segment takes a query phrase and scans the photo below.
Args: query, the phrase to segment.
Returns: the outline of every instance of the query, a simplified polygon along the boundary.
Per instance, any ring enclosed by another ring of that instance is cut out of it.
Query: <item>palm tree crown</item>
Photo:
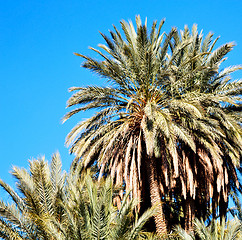
[[[204,217],[210,207],[210,198],[214,198],[212,205],[215,215],[219,204],[220,213],[224,216],[228,198],[228,192],[232,187],[235,191],[239,186],[236,169],[240,167],[240,162],[242,150],[241,125],[241,81],[230,81],[229,74],[241,68],[240,66],[229,67],[219,72],[219,66],[225,59],[225,55],[231,51],[234,45],[228,43],[214,50],[214,46],[217,40],[213,41],[211,32],[203,39],[202,33],[199,34],[195,24],[190,32],[186,26],[180,35],[174,27],[167,35],[160,32],[164,21],[157,26],[157,22],[153,23],[150,34],[147,29],[147,23],[142,24],[139,15],[136,19],[136,30],[131,22],[121,21],[125,39],[114,25],[115,32],[110,31],[111,39],[102,34],[107,45],[98,45],[105,53],[99,50],[91,48],[103,58],[102,62],[80,54],[75,54],[85,59],[83,67],[89,69],[108,80],[110,86],[102,87],[98,86],[74,87],[69,90],[76,91],[68,101],[68,107],[79,106],[64,116],[64,121],[79,112],[95,108],[96,113],[90,118],[80,123],[74,127],[67,137],[67,144],[71,146],[70,152],[76,155],[73,165],[82,169],[91,166],[96,160],[100,169],[99,178],[108,172],[117,186],[125,183],[126,192],[131,190],[132,196],[142,201],[139,207],[140,211],[152,205],[159,204],[159,214],[155,217],[155,221],[158,233],[166,232],[168,221],[177,221],[175,215],[171,211],[172,206],[176,206],[178,211],[184,211],[183,223],[188,231],[192,226],[192,220],[195,216],[195,206],[202,211],[196,211],[197,217]],[[172,213],[173,217],[165,218]]]

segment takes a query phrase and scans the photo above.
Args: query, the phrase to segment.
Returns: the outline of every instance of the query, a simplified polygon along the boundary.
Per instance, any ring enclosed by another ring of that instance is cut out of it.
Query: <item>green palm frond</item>
[[[194,224],[194,232],[188,233],[183,229],[181,227],[177,227],[176,226],[175,231],[181,239],[188,240],[198,239],[195,237],[197,237],[202,240],[208,240],[206,239],[217,240],[233,240],[240,239],[241,235],[242,227],[241,223],[238,219],[230,220],[226,222],[224,218],[223,218],[220,223],[218,221],[212,220],[213,221],[209,224],[211,225],[206,226],[204,222],[197,219],[195,219]]]

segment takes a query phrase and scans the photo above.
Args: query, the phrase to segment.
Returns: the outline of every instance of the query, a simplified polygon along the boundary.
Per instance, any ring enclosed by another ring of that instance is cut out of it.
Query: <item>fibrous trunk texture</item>
[[[154,217],[154,219],[156,227],[156,231],[159,235],[163,235],[167,233],[167,229],[165,217],[164,213],[163,208],[162,200],[160,191],[157,173],[156,159],[153,157],[147,157],[145,163],[149,187],[151,204],[153,206],[157,206],[157,213]]]
[[[190,232],[193,231],[193,222],[195,218],[195,203],[193,199],[189,196],[185,201],[185,228],[186,232]]]

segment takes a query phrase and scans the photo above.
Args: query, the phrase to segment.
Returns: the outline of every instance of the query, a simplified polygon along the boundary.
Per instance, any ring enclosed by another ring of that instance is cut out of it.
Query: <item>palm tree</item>
[[[8,194],[12,200],[11,204],[0,201],[0,236],[4,239],[59,239],[52,237],[58,234],[51,220],[55,219],[61,223],[64,214],[63,209],[58,203],[64,198],[64,185],[66,174],[62,172],[59,154],[54,154],[52,160],[50,168],[44,158],[36,160],[30,161],[30,173],[25,169],[21,169],[17,167],[13,167],[12,175],[17,179],[17,187],[20,193],[17,192],[6,183],[0,179],[0,185]]]
[[[125,39],[114,25],[115,32],[110,31],[111,39],[102,34],[107,45],[98,46],[107,53],[91,48],[104,59],[99,61],[81,54],[75,54],[85,59],[83,67],[89,69],[108,80],[109,85],[105,87],[96,86],[80,87],[74,87],[69,90],[75,92],[68,101],[68,107],[79,106],[64,116],[64,121],[79,112],[93,109],[97,112],[90,118],[76,125],[69,134],[66,141],[67,145],[71,147],[70,152],[76,155],[73,166],[83,170],[97,163],[100,170],[99,178],[109,173],[116,185],[125,185],[125,191],[131,191],[133,197],[143,201],[137,208],[141,212],[153,205],[158,205],[160,211],[154,218],[157,232],[161,234],[166,233],[168,223],[178,221],[178,215],[172,215],[171,207],[176,206],[176,212],[183,212],[183,223],[187,231],[192,228],[192,220],[196,217],[205,217],[206,212],[210,207],[210,198],[214,197],[212,206],[215,215],[218,204],[223,215],[228,201],[227,195],[230,188],[238,189],[238,181],[236,168],[240,167],[240,160],[242,151],[241,128],[241,116],[239,112],[241,107],[241,81],[233,82],[227,77],[230,73],[241,68],[240,66],[230,67],[219,72],[219,64],[225,60],[225,56],[232,48],[234,44],[228,43],[213,51],[216,40],[212,43],[212,34],[208,34],[203,41],[202,34],[198,34],[195,26],[191,34],[186,26],[180,36],[174,27],[168,35],[161,34],[162,20],[157,29],[157,22],[153,23],[150,34],[147,29],[147,22],[143,26],[139,16],[136,19],[137,31],[131,22],[121,21]],[[201,210],[195,210],[195,206],[202,207]]]
[[[198,238],[198,239],[205,240],[209,239],[212,240],[232,240],[241,239],[242,230],[242,226],[241,221],[240,221],[236,218],[232,220],[225,222],[225,219],[223,218],[220,224],[219,222],[213,219],[210,225],[206,226],[204,222],[197,219],[195,219],[194,227],[194,231],[195,233],[192,232],[188,234],[185,230],[180,227],[176,227],[175,230],[176,234],[178,235],[180,239],[187,240],[194,240]]]
[[[241,149],[241,81],[233,82],[229,76],[229,74],[242,68],[239,66],[228,67],[219,72],[219,67],[222,62],[226,60],[225,55],[231,51],[234,44],[230,43],[225,44],[213,51],[214,46],[218,39],[212,42],[212,35],[210,32],[203,41],[202,33],[198,33],[196,24],[194,25],[190,34],[188,27],[181,31],[181,37],[175,32],[171,46],[171,56],[176,55],[172,62],[173,70],[173,74],[176,78],[176,94],[183,97],[176,96],[180,104],[189,103],[195,112],[190,116],[192,112],[184,113],[179,112],[182,116],[178,121],[183,127],[191,133],[196,144],[196,152],[188,148],[182,143],[178,146],[182,161],[180,164],[183,168],[179,181],[184,192],[185,206],[185,213],[188,217],[185,222],[185,228],[190,231],[192,227],[192,219],[195,219],[195,213],[192,209],[203,209],[196,216],[205,218],[207,210],[210,208],[210,198],[212,201],[213,217],[216,217],[216,211],[219,205],[219,213],[220,217],[225,217],[228,206],[228,195],[231,189],[238,193],[239,185],[236,168],[240,169]],[[176,50],[177,46],[186,41],[192,42],[177,54]],[[181,104],[179,107],[185,109]],[[186,118],[185,122],[182,118]]]
[[[117,209],[113,204],[115,193],[110,179],[107,179],[102,183],[98,185],[96,181],[95,183],[88,174],[85,178],[84,190],[86,188],[86,195],[83,194],[83,188],[78,188],[74,180],[71,184],[75,191],[69,191],[72,195],[66,203],[67,215],[71,217],[75,221],[68,221],[68,227],[67,236],[75,236],[74,239],[105,239],[109,240],[114,239],[138,239],[139,236],[144,225],[150,217],[156,213],[155,208],[151,208],[138,218],[133,215],[134,210],[137,205],[137,201],[133,199],[129,201],[129,194],[126,193],[118,212]],[[142,235],[147,235],[144,231]],[[73,239],[73,237],[71,237],[67,239]],[[81,233],[80,230],[80,224],[81,226]]]
[[[14,200],[12,204],[0,202],[0,238],[5,239],[62,240],[97,239],[138,239],[143,227],[146,222],[156,211],[154,208],[147,211],[140,217],[134,216],[133,212],[137,205],[137,201],[133,199],[129,202],[129,194],[126,194],[119,210],[113,204],[114,199],[117,191],[113,188],[111,180],[107,179],[100,183],[93,181],[88,173],[80,177],[74,170],[68,174],[62,172],[59,154],[55,154],[52,158],[51,167],[43,158],[30,162],[30,173],[25,170],[14,167],[12,174],[17,178],[17,185],[20,195],[16,192],[7,184],[0,180],[0,185],[9,195]],[[147,234],[141,233],[145,236]]]

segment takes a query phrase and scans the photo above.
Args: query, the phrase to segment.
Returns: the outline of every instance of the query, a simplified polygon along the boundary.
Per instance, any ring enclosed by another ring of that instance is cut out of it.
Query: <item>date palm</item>
[[[142,232],[143,227],[147,220],[156,213],[156,208],[149,208],[143,215],[139,217],[134,215],[134,211],[138,203],[136,199],[129,200],[129,193],[125,194],[119,210],[114,205],[115,199],[118,192],[114,187],[110,178],[100,182],[94,181],[91,177],[90,171],[80,178],[79,174],[73,170],[67,181],[68,191],[66,197],[66,199],[63,204],[66,218],[64,222],[58,228],[62,233],[62,239],[75,239],[77,240],[82,239],[86,240],[91,239],[96,240],[103,239],[107,240],[116,239],[130,240],[137,239],[142,236],[146,236],[147,232]]]
[[[205,240],[209,239],[214,240],[232,240],[241,239],[242,230],[242,226],[241,221],[240,221],[236,218],[232,220],[225,222],[225,221],[224,217],[220,223],[218,221],[212,220],[212,221],[209,226],[206,226],[204,222],[197,219],[194,220],[194,232],[188,234],[186,231],[179,227],[176,227],[175,233],[179,236],[179,239],[186,240],[193,240],[198,239]]]
[[[52,240],[107,239],[138,239],[144,225],[151,216],[156,213],[156,209],[150,209],[138,218],[134,216],[133,212],[138,202],[135,200],[128,201],[128,194],[126,194],[122,203],[119,212],[113,203],[117,191],[112,187],[112,182],[108,179],[100,183],[92,180],[89,173],[81,176],[74,171],[67,174],[61,170],[61,162],[58,154],[52,156],[51,167],[43,158],[30,162],[30,174],[27,170],[14,167],[12,172],[13,176],[17,178],[17,186],[20,194],[12,189],[9,185],[0,180],[0,185],[9,195],[13,200],[11,204],[0,201],[0,235],[1,239],[13,239]]]
[[[195,206],[203,207],[201,211],[197,211],[199,217],[204,215],[209,206],[210,198],[214,198],[213,207],[215,212],[219,203],[226,205],[228,200],[227,195],[229,188],[238,188],[238,181],[235,169],[240,166],[241,148],[241,117],[239,113],[241,101],[241,82],[230,82],[226,76],[241,67],[231,67],[219,72],[219,65],[224,60],[224,56],[233,48],[233,44],[226,44],[216,50],[212,50],[216,41],[212,42],[211,33],[203,40],[202,35],[194,28],[191,35],[186,27],[180,36],[175,28],[167,35],[161,34],[162,20],[157,29],[157,22],[153,23],[150,33],[148,33],[147,24],[142,25],[139,15],[136,19],[136,30],[131,22],[121,21],[122,27],[125,37],[114,27],[115,31],[110,31],[111,39],[102,34],[107,45],[99,45],[105,54],[98,49],[90,48],[104,58],[100,61],[80,54],[75,54],[85,59],[83,67],[89,69],[108,80],[108,86],[104,87],[97,86],[75,87],[69,90],[76,91],[68,101],[68,107],[79,106],[64,117],[64,121],[68,119],[73,115],[86,110],[93,109],[97,112],[90,118],[81,122],[74,127],[67,137],[67,145],[71,146],[70,152],[76,155],[73,165],[81,169],[89,168],[93,163],[97,163],[100,170],[99,179],[105,174],[109,173],[116,185],[121,185],[125,182],[125,191],[131,191],[132,196],[142,201],[138,209],[141,213],[150,206],[157,204],[160,212],[154,217],[157,232],[161,234],[166,232],[170,219],[177,220],[168,215],[173,203],[184,213],[184,225],[187,230],[191,229],[193,220],[195,216]]]
[[[204,212],[199,210],[196,217],[205,217],[207,211],[211,206],[214,218],[219,205],[219,217],[225,217],[228,206],[228,195],[231,189],[236,192],[239,190],[239,183],[236,170],[240,168],[241,152],[241,85],[241,81],[231,81],[229,74],[242,68],[238,66],[228,67],[219,72],[219,67],[222,62],[226,60],[225,55],[231,51],[234,45],[233,43],[228,43],[223,45],[217,49],[213,51],[214,46],[218,39],[212,41],[212,35],[210,32],[203,41],[202,33],[198,33],[196,24],[194,25],[191,32],[187,27],[182,31],[180,37],[175,31],[173,42],[170,43],[172,55],[176,54],[172,62],[173,70],[172,74],[176,79],[176,85],[175,94],[181,95],[181,103],[188,102],[196,113],[190,118],[189,114],[178,112],[182,118],[177,119],[180,124],[191,133],[196,144],[196,152],[182,144],[178,147],[180,152],[181,160],[180,165],[182,169],[179,180],[183,193],[185,205],[184,209],[187,216],[185,223],[185,228],[191,230],[192,224],[192,220],[195,216],[195,209],[204,209]],[[177,54],[176,49],[184,40],[192,42]],[[210,199],[212,199],[212,204],[210,207]]]
[[[17,186],[19,193],[12,188],[6,183],[0,179],[0,185],[8,194],[13,199],[11,203],[0,202],[0,236],[4,239],[54,239],[55,234],[58,234],[52,220],[55,219],[61,222],[64,214],[63,207],[59,204],[64,198],[64,190],[65,174],[61,169],[61,162],[58,154],[54,154],[52,160],[50,168],[44,158],[41,158],[37,160],[30,161],[29,165],[30,167],[30,173],[25,169],[21,169],[17,167],[13,167],[12,175],[17,179]]]

